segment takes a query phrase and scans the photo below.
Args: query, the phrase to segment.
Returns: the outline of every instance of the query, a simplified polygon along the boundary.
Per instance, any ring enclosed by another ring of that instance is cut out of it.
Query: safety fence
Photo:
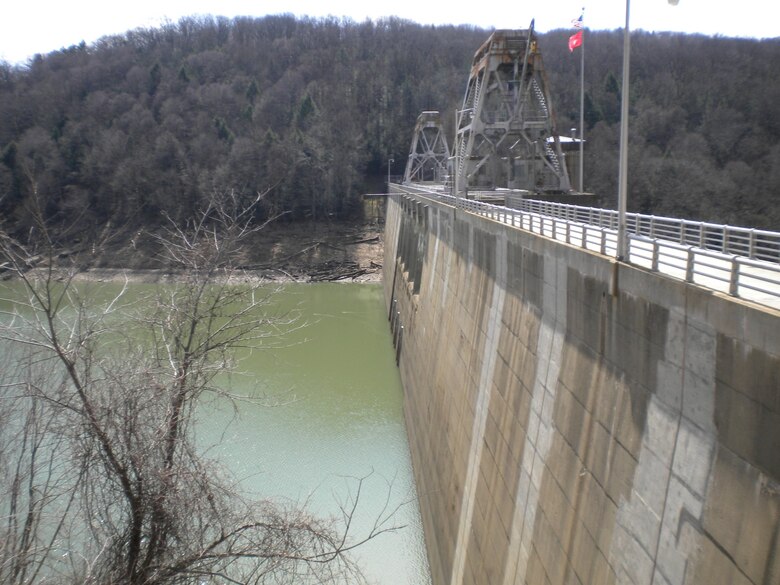
[[[730,255],[737,255],[754,260],[764,260],[776,263],[780,261],[780,233],[770,231],[658,216],[633,213],[626,213],[626,229],[632,235],[664,240]],[[616,230],[618,225],[618,211],[609,209],[596,208],[526,199],[512,199],[509,206],[525,211]]]
[[[626,215],[627,253],[624,261],[737,297],[780,309],[780,233],[775,232],[631,213]],[[454,207],[573,245],[613,257],[617,255],[618,229],[618,211],[517,198],[511,201],[509,207],[424,190],[403,188],[405,192],[419,197],[437,200]]]

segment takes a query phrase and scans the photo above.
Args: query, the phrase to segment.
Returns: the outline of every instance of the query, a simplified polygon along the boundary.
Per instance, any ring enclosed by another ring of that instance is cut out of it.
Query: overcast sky
[[[259,16],[270,14],[291,13],[296,15],[348,17],[357,22],[389,16],[396,16],[424,24],[469,24],[485,28],[527,28],[531,20],[535,18],[536,30],[543,32],[558,28],[569,28],[571,19],[576,18],[584,5],[586,27],[599,30],[622,28],[625,18],[625,0],[595,0],[585,3],[581,0],[495,0],[489,2],[450,0],[397,0],[390,2],[370,0],[166,0],[27,0],[8,0],[0,10],[0,58],[13,63],[23,63],[35,53],[45,53],[85,41],[90,44],[102,36],[120,33],[139,27],[155,27],[166,21],[176,22],[180,17],[197,14],[210,14],[231,17],[240,15]],[[774,0],[679,0],[678,6],[670,6],[666,0],[632,0],[630,28],[654,31],[672,31],[713,35],[764,38],[780,37],[780,5]]]

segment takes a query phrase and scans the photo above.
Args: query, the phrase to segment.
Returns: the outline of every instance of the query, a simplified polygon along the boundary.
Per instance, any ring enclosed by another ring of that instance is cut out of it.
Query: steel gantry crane
[[[404,182],[440,182],[444,180],[447,173],[448,160],[450,156],[448,143],[439,111],[423,111],[418,117],[415,127],[409,155],[405,171]]]
[[[462,107],[456,114],[456,138],[453,155],[454,188],[456,195],[462,196],[472,189],[510,188],[538,192],[569,192],[571,188],[565,160],[556,128],[552,106],[542,60],[532,22],[529,30],[495,30],[475,54]]]

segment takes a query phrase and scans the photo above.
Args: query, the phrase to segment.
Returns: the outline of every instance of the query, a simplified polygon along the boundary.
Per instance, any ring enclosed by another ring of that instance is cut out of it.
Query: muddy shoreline
[[[306,283],[329,282],[356,283],[382,283],[381,265],[364,273],[354,276],[346,276],[342,278],[335,274],[333,278],[316,278],[304,271],[293,274],[280,269],[238,270],[231,272],[228,276],[228,281],[232,283],[256,283],[260,282],[279,283]],[[180,281],[183,273],[164,269],[89,268],[76,273],[73,278],[74,281],[143,283],[150,284]]]
[[[340,282],[377,283],[382,281],[383,243],[383,221],[377,220],[365,222],[310,222],[273,224],[258,232],[233,261],[237,268],[226,276],[232,282],[270,282],[279,283]],[[176,282],[183,273],[160,260],[160,250],[153,247],[154,238],[135,237],[132,241],[114,244],[85,259],[83,255],[76,253],[71,259],[81,255],[84,268],[75,275],[74,280],[83,281],[153,283]]]

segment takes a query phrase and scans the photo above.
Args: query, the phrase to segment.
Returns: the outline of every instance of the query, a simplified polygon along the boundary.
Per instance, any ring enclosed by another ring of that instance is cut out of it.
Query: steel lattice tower
[[[469,189],[513,188],[537,192],[569,192],[571,187],[555,124],[551,100],[532,22],[528,30],[499,30],[494,32],[475,54],[462,109],[457,114],[457,131],[454,155],[457,191],[462,194]]]
[[[419,115],[415,126],[414,133],[405,172],[404,182],[437,182],[442,181],[447,173],[447,162],[450,156],[448,143],[444,131],[439,111],[424,111]]]

